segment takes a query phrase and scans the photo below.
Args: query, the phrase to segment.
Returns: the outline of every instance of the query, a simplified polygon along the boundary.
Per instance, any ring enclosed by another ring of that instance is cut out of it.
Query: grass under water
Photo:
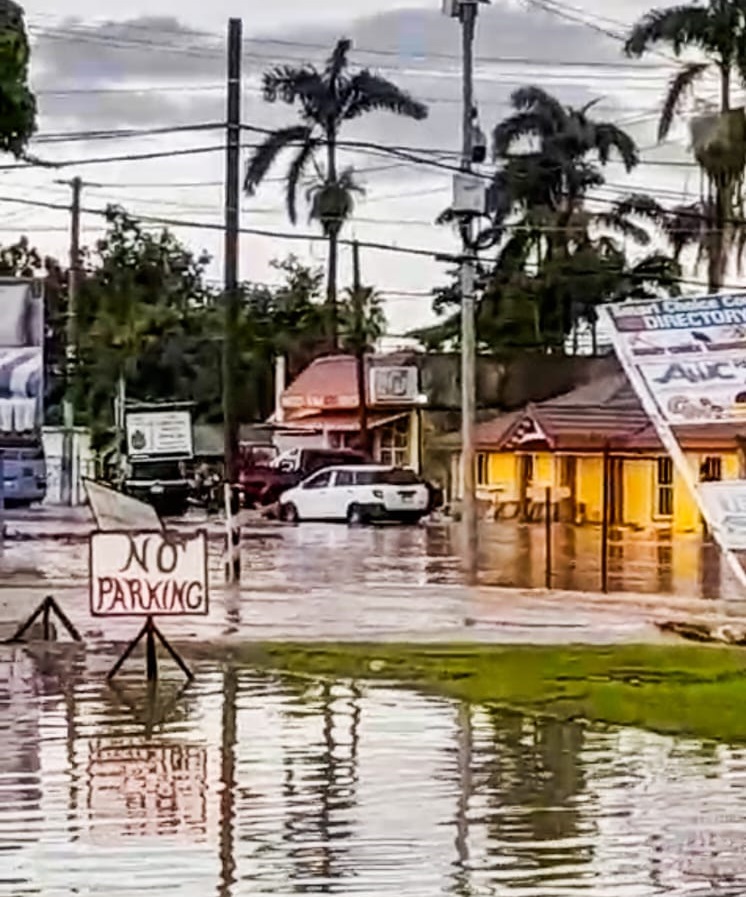
[[[746,742],[746,653],[743,649],[696,645],[635,645],[606,648],[587,646],[501,646],[378,644],[318,644],[280,643],[231,646],[233,660],[253,667],[321,677],[395,681],[477,704],[491,704],[526,713],[638,727],[661,733],[684,735],[724,741]]]

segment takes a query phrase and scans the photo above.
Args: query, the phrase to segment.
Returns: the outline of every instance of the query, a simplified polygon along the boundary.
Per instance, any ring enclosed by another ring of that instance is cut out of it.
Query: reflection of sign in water
[[[208,613],[207,536],[202,531],[189,536],[167,536],[160,532],[140,533],[112,532],[96,532],[90,536],[90,609],[93,616],[181,616],[204,615]]]
[[[191,414],[188,410],[172,410],[168,411],[149,411],[127,412],[125,425],[127,444],[127,454],[131,458],[159,456],[182,457],[191,457],[193,453],[193,442]]]
[[[185,836],[200,840],[205,837],[207,828],[206,786],[207,778],[207,757],[205,748],[197,745],[169,744],[134,746],[98,742],[91,743],[87,775],[89,814],[93,822],[94,837],[105,835],[107,841],[123,836]]]
[[[403,367],[375,367],[371,369],[371,398],[374,403],[387,403],[415,402],[417,394],[417,368],[413,366]]]

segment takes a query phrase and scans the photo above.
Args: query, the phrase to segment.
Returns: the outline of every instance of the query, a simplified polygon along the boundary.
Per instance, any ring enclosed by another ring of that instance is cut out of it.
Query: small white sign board
[[[716,530],[722,544],[729,550],[746,550],[746,480],[733,480],[701,483],[697,486],[703,502],[709,512],[711,529]]]
[[[193,440],[191,412],[186,410],[155,411],[127,412],[125,422],[127,453],[129,458],[138,458],[159,456],[182,457],[193,457]]]
[[[205,616],[208,612],[208,575],[206,534],[202,531],[188,536],[155,532],[96,532],[90,536],[90,609],[93,616],[117,617],[179,616]]]

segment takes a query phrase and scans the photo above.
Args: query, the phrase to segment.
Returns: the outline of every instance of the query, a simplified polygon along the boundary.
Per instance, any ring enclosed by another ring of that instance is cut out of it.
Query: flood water
[[[440,523],[411,527],[388,526],[352,529],[344,525],[305,524],[295,527],[268,523],[245,530],[242,550],[246,584],[257,589],[295,589],[357,585],[455,585],[462,582],[459,524]],[[642,533],[613,528],[608,553],[608,590],[712,598],[740,598],[740,590],[722,561],[717,546],[694,535],[671,536],[670,532]],[[13,522],[13,530],[20,538],[8,540],[0,557],[0,576],[31,577],[84,581],[88,574],[86,538],[91,524],[72,526],[60,521],[49,536],[32,520],[26,523],[21,519]],[[521,525],[497,521],[480,526],[479,574],[482,584],[523,588],[542,588],[546,581],[546,538],[543,524]],[[601,587],[601,537],[599,528],[555,525],[552,532],[552,587],[597,593]],[[211,523],[212,564],[215,575],[222,575],[222,544],[220,523]]]
[[[181,697],[168,675],[159,685],[158,704],[148,718],[146,694],[139,666],[125,673],[116,692],[103,683],[111,657],[87,657],[87,669],[47,662],[45,673],[21,648],[0,648],[0,894],[4,897],[81,895],[183,897],[313,894],[423,896],[464,895],[643,897],[650,895],[733,895],[746,893],[743,823],[746,812],[746,750],[660,736],[632,729],[608,730],[583,724],[532,720],[483,707],[469,706],[386,684],[322,682],[219,665],[197,666],[197,679]]]

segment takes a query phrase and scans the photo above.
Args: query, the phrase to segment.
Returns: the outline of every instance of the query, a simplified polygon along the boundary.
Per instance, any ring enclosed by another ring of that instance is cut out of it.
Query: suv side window
[[[317,474],[307,481],[303,486],[304,489],[316,489],[328,487],[331,481],[332,471],[328,470],[324,470]]]
[[[354,473],[350,470],[338,470],[336,477],[336,485],[340,487],[348,487],[354,485],[355,480],[354,477]]]

